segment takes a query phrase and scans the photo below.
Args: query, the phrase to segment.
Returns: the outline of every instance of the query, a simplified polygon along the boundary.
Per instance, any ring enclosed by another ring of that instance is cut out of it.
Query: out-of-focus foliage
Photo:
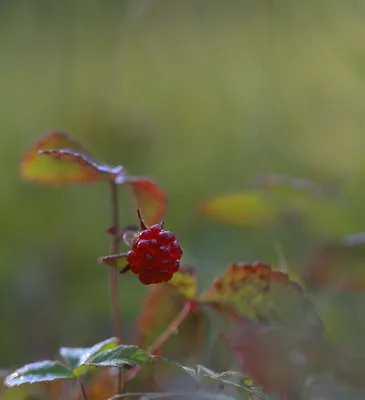
[[[362,149],[364,141],[365,71],[363,48],[365,5],[359,0],[284,1],[148,1],[142,0],[105,2],[80,0],[71,4],[56,1],[19,3],[7,0],[0,3],[0,42],[2,53],[0,68],[2,144],[0,148],[2,194],[0,198],[1,228],[1,317],[0,352],[4,368],[53,356],[60,345],[71,346],[89,345],[110,334],[108,282],[105,268],[97,264],[98,257],[108,253],[109,238],[103,233],[110,225],[108,192],[102,183],[91,186],[51,189],[21,182],[18,175],[21,154],[46,130],[60,128],[74,133],[101,160],[123,165],[134,174],[154,178],[166,191],[169,197],[168,222],[184,246],[184,261],[198,266],[203,283],[222,273],[222,266],[234,261],[259,259],[288,268],[298,276],[306,269],[313,250],[325,239],[364,231],[364,176],[365,164]],[[196,218],[196,205],[219,195],[252,189],[258,175],[269,172],[301,177],[330,188],[331,206],[320,207],[310,219],[301,219],[291,213],[277,226],[258,229],[225,226]],[[326,286],[316,293],[315,301],[327,328],[326,334],[340,345],[360,355],[364,354],[363,291],[342,292]],[[120,277],[120,301],[127,331],[132,342],[133,320],[141,306],[145,290],[131,276]],[[120,199],[122,224],[137,223],[135,211],[127,195]],[[323,390],[321,381],[312,390]]]

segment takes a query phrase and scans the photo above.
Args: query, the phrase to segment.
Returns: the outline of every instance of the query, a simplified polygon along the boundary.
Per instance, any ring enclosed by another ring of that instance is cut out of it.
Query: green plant
[[[122,166],[113,167],[99,163],[77,142],[67,134],[57,131],[48,134],[25,154],[21,168],[23,179],[50,184],[92,183],[103,179],[111,187],[112,225],[108,232],[112,235],[112,254],[100,258],[101,262],[109,266],[111,299],[114,336],[88,348],[60,348],[58,358],[25,365],[6,377],[4,383],[7,388],[29,384],[38,384],[38,396],[44,394],[51,399],[113,399],[138,397],[145,399],[172,398],[233,400],[237,398],[264,399],[275,398],[284,400],[313,398],[313,387],[330,385],[334,380],[353,378],[363,367],[363,359],[355,361],[332,345],[324,336],[324,325],[312,302],[306,295],[300,285],[283,272],[275,270],[265,263],[233,263],[204,291],[200,293],[197,270],[184,264],[163,282],[152,286],[138,321],[139,335],[134,345],[124,345],[117,296],[117,273],[135,268],[127,254],[119,252],[120,241],[128,233],[134,237],[135,241],[124,240],[134,248],[143,239],[156,239],[142,222],[142,236],[129,227],[122,230],[119,220],[117,185],[125,184],[131,187],[136,206],[145,217],[148,224],[159,222],[165,214],[166,197],[162,189],[149,178],[129,176]],[[236,199],[228,196],[223,200],[215,200],[203,209],[222,215],[222,209],[231,211]],[[257,214],[251,221],[262,221],[257,215],[275,215],[265,204],[265,212]],[[174,243],[175,237],[165,231],[160,239]],[[343,366],[346,362],[355,365],[352,375]],[[201,360],[205,364],[215,365],[219,372],[200,364]],[[203,351],[211,337],[210,354]],[[173,258],[177,261],[181,256],[180,251]],[[159,234],[162,227],[154,225]],[[258,201],[250,201],[257,207]],[[143,268],[151,268],[143,262]]]

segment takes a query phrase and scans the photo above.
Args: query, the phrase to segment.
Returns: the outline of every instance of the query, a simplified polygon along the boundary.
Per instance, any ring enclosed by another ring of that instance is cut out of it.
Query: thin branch
[[[114,335],[118,338],[121,343],[122,340],[122,329],[121,324],[118,297],[118,288],[117,283],[118,271],[114,268],[110,267],[109,274],[110,272],[110,285],[111,301],[113,320]],[[111,191],[112,213],[112,224],[114,228],[116,233],[113,237],[112,248],[111,250],[112,254],[117,254],[119,247],[119,223],[118,200],[118,195],[117,186],[113,181],[111,184]]]
[[[166,329],[156,340],[148,349],[149,355],[155,355],[161,348],[170,337],[171,335],[175,333],[181,324],[191,312],[195,309],[195,304],[191,301],[187,301],[184,306],[180,312],[173,320]],[[141,369],[141,367],[137,366],[128,371],[127,376],[127,380],[133,379],[138,373]]]
[[[82,381],[80,379],[78,380],[80,387],[83,400],[88,400],[88,397],[86,392],[85,387]]]
[[[192,303],[189,301],[185,303],[183,308],[177,316],[173,320],[168,326],[164,332],[159,336],[153,344],[149,347],[148,352],[152,355],[156,354],[170,337],[171,335],[175,333],[180,325],[190,313],[192,310]]]
[[[114,335],[119,339],[119,343],[123,342],[122,341],[122,327],[121,323],[118,296],[118,287],[117,283],[118,275],[118,271],[114,268],[110,267],[109,271],[110,277],[110,282],[111,304],[112,309],[113,323]],[[119,244],[120,240],[119,229],[119,218],[118,195],[118,188],[116,182],[111,182],[111,192],[112,214],[112,225],[116,234],[113,237],[112,246],[111,250],[112,254],[117,254],[119,251]],[[122,371],[123,370],[119,369],[118,376],[117,393],[121,395],[123,387]]]

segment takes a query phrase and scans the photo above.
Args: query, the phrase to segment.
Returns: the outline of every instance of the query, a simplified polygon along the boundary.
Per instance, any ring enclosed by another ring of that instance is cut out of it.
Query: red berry
[[[180,260],[182,256],[182,250],[180,245],[172,232],[163,230],[163,224],[155,224],[150,227],[146,227],[139,214],[141,225],[141,231],[132,244],[132,248],[127,255],[127,260],[130,266],[131,271],[138,276],[140,282],[146,285],[169,281],[175,272],[177,272],[180,266]]]

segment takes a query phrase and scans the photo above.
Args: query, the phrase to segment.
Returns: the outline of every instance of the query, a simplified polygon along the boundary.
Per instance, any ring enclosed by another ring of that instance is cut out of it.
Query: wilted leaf
[[[167,197],[162,188],[155,183],[152,179],[145,177],[124,176],[120,181],[120,183],[126,183],[131,187],[136,205],[136,208],[140,209],[141,213],[146,224],[149,225],[161,222],[165,215],[167,204]]]
[[[186,301],[185,295],[181,294],[168,282],[152,287],[145,300],[142,313],[138,321],[138,343],[145,349],[154,343],[154,342],[167,327],[183,308]],[[162,352],[165,356],[182,360],[198,354],[205,342],[207,337],[209,326],[209,321],[207,316],[201,308],[197,308],[182,322],[178,329],[177,334],[170,337],[163,347]]]
[[[121,254],[117,254],[100,257],[99,261],[111,267],[121,270],[127,266],[128,264],[127,257],[126,259],[127,254],[125,253],[119,253]]]
[[[90,183],[101,180],[107,180],[114,181],[118,178],[123,175],[123,166],[112,167],[108,165],[100,164],[73,138],[67,134],[61,131],[53,131],[48,133],[25,153],[21,163],[21,175],[24,179],[44,183],[68,184],[75,183]]]
[[[29,383],[35,383],[40,382],[53,381],[63,379],[71,379],[75,377],[71,369],[61,363],[57,361],[43,361],[29,364],[28,364],[20,368],[10,375],[6,377],[4,382],[6,386],[11,387]]]
[[[261,192],[238,192],[220,196],[206,202],[199,207],[199,212],[204,216],[214,220],[238,225],[257,226],[265,226],[274,222],[277,216],[274,207],[266,200]]]
[[[74,348],[64,347],[60,348],[59,352],[63,359],[74,369],[81,364],[85,363],[91,358],[103,351],[115,348],[117,346],[118,340],[117,338],[111,338],[98,343],[91,347],[87,348]]]
[[[323,325],[315,310],[313,305],[296,282],[290,280],[287,274],[277,271],[273,271],[270,266],[262,263],[251,264],[237,263],[229,266],[224,274],[214,282],[212,286],[202,295],[200,301],[207,303],[216,309],[237,320],[242,316],[253,319],[275,323],[285,326],[311,328],[322,333]]]
[[[347,237],[343,240],[331,240],[324,243],[317,248],[303,272],[303,278],[307,285],[312,291],[328,285],[342,290],[361,291],[365,291],[365,237],[363,233],[358,233]]]

